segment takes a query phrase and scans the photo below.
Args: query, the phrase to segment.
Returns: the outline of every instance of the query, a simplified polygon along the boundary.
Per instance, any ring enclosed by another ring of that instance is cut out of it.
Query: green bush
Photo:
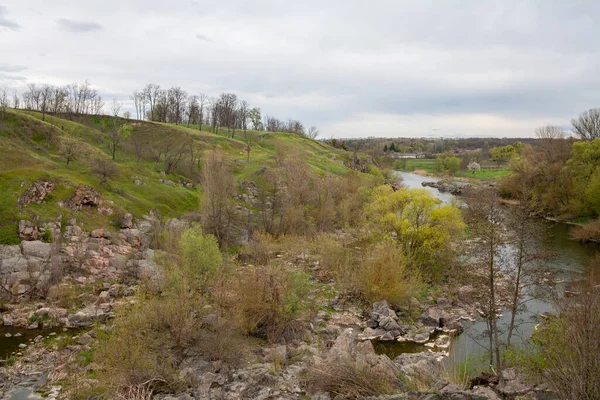
[[[206,285],[214,276],[223,261],[217,240],[213,235],[203,234],[200,225],[196,225],[183,232],[181,239],[182,263],[182,269],[189,283],[204,290]]]

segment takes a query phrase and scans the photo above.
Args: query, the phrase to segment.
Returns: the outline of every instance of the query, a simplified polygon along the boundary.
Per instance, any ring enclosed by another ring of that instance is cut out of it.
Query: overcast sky
[[[0,0],[0,86],[19,89],[32,82],[63,84],[89,79],[107,101],[117,98],[126,102],[132,91],[151,81],[165,87],[177,84],[192,94],[203,92],[213,97],[224,91],[231,91],[268,113],[282,118],[292,117],[320,127],[322,137],[411,136],[531,136],[535,127],[552,123],[568,128],[570,118],[600,103],[600,1],[551,0],[449,1],[265,0],[101,0]]]

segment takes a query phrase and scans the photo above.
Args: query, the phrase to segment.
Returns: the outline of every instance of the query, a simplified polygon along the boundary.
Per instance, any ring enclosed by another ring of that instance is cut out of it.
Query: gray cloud
[[[100,24],[93,22],[82,21],[78,21],[62,18],[57,20],[57,23],[61,29],[70,32],[76,32],[78,33],[96,31],[104,29]]]
[[[22,76],[6,74],[2,72],[0,72],[0,81],[26,81],[27,79],[26,77]]]
[[[207,36],[202,34],[196,34],[196,38],[200,40],[208,42],[212,42],[213,40]]]
[[[26,70],[27,68],[26,66],[18,65],[12,65],[7,63],[1,62],[0,63],[0,71],[9,72],[20,72]]]
[[[7,7],[0,5],[0,28],[3,27],[12,30],[18,30],[22,27],[21,26],[12,20],[11,20],[6,17],[8,13]]]
[[[97,31],[91,43],[87,35],[64,35],[54,29],[56,21],[35,15],[23,4],[11,5],[11,15],[38,28],[0,35],[2,54],[12,65],[28,65],[27,76],[30,81],[62,84],[89,79],[107,98],[115,96],[127,102],[131,92],[149,82],[183,87],[192,94],[202,92],[214,97],[223,91],[232,91],[267,113],[284,118],[291,117],[319,126],[323,136],[417,135],[446,134],[520,136],[532,135],[536,126],[551,123],[568,126],[570,118],[591,107],[600,106],[600,42],[592,39],[600,35],[600,28],[592,18],[600,13],[600,3],[581,0],[548,3],[542,0],[519,1],[467,0],[424,1],[376,0],[367,3],[357,0],[307,0],[293,3],[270,0],[188,1],[133,0],[126,2],[109,0],[99,3],[66,0],[55,6],[41,0],[33,0],[41,13],[70,16],[60,27],[71,32]],[[103,24],[88,22],[91,15]],[[198,46],[198,40],[215,44]]]

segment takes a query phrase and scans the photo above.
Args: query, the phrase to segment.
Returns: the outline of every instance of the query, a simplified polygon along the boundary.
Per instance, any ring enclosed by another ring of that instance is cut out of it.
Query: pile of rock
[[[406,327],[401,326],[398,322],[398,316],[395,311],[390,308],[388,303],[384,300],[373,303],[372,310],[369,314],[370,319],[367,321],[367,325],[370,330],[366,332],[370,337],[377,338],[380,340],[393,340],[398,338],[406,332]]]
[[[18,201],[21,206],[25,207],[32,202],[39,204],[43,203],[46,196],[50,193],[55,190],[55,184],[52,182],[43,179],[39,179],[31,185],[19,198]]]
[[[72,209],[77,211],[83,208],[88,207],[96,207],[101,204],[101,198],[100,200],[101,193],[97,190],[89,186],[77,186],[73,195],[66,203],[67,206]]]

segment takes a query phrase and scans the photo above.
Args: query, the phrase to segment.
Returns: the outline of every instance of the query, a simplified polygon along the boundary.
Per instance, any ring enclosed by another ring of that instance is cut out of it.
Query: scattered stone
[[[27,348],[27,345],[23,343],[19,344],[18,347],[22,349]]]
[[[34,340],[35,343],[41,342],[44,338],[42,335],[39,335],[35,337]]]
[[[13,336],[16,337],[20,337],[23,335],[19,332],[18,332]]]
[[[163,178],[159,179],[160,182],[170,186],[176,186],[175,182],[172,181],[168,179],[161,179]]]
[[[9,333],[5,333],[5,337],[8,338],[12,337],[13,336]]]
[[[13,320],[12,316],[8,314],[4,314],[2,317],[4,327],[5,326],[12,326],[13,324]]]
[[[77,338],[77,343],[81,345],[88,345],[92,341],[92,337],[87,333],[83,333],[85,334],[80,335],[78,339]]]
[[[120,222],[120,225],[122,229],[131,229],[133,226],[133,215],[130,213],[125,213],[123,217]]]
[[[39,323],[36,321],[34,322],[28,326],[28,329],[31,330],[38,329],[39,327]]]

